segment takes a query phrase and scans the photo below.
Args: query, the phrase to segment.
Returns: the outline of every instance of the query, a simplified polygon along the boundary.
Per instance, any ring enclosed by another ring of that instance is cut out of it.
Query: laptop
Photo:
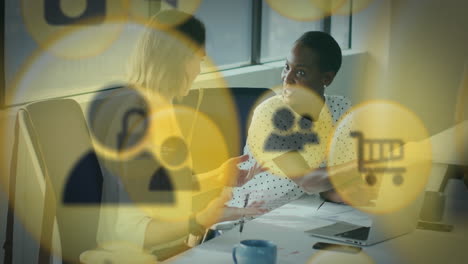
[[[339,221],[333,224],[305,231],[307,234],[315,236],[363,246],[368,246],[396,237],[409,233],[416,228],[421,199],[417,199],[413,204],[396,212],[379,215],[369,214],[370,222],[371,222],[370,226],[363,226],[352,224],[347,222]]]
[[[308,234],[315,236],[363,246],[368,246],[399,236],[406,234],[412,231],[416,228],[416,224],[419,217],[419,213],[422,203],[422,194],[409,205],[397,211],[384,214],[367,214],[370,221],[366,221],[371,226],[358,225],[342,221],[338,221],[329,225],[305,231]],[[303,169],[309,166],[302,156],[297,151],[289,151],[272,160],[287,176],[293,167],[295,172],[299,168]]]

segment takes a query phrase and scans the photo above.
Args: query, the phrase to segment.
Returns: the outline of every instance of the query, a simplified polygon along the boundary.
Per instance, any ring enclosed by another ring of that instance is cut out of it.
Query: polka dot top
[[[228,206],[237,207],[243,207],[246,194],[250,193],[249,204],[255,201],[265,201],[264,208],[273,209],[296,199],[305,193],[298,185],[288,178],[275,175],[271,171],[267,171],[256,175],[256,176],[242,187],[233,188],[233,199],[227,203]],[[239,165],[240,169],[248,169],[252,167],[256,161],[250,150],[258,146],[254,144],[261,144],[265,146],[263,142],[252,137],[252,128],[258,129],[259,125],[263,129],[274,129],[271,124],[271,121],[276,111],[279,104],[283,104],[280,96],[275,96],[262,103],[255,109],[249,130],[248,143],[244,148],[244,153],[250,156],[249,160]],[[323,108],[327,108],[330,117],[328,122],[319,122],[314,126],[314,130],[320,130],[322,126],[329,130],[331,126],[332,128],[336,123],[351,106],[350,101],[346,98],[342,96],[331,96],[325,95],[325,104]],[[325,149],[322,149],[323,153],[319,154],[315,152],[305,157],[309,164],[311,159],[313,163],[321,164],[317,167],[323,167],[327,165],[324,160],[325,154]],[[292,149],[296,148],[297,141],[291,140],[291,142],[285,141],[280,142],[281,146],[285,144]],[[321,138],[322,142],[327,142],[329,138]],[[344,153],[350,153],[355,151],[347,151]],[[322,115],[323,109],[320,115]]]

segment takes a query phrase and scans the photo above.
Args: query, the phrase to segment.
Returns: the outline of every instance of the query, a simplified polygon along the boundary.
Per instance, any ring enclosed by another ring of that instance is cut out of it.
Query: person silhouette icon
[[[298,122],[301,131],[295,133],[295,136],[300,143],[300,148],[301,150],[303,146],[307,144],[320,144],[319,139],[317,135],[317,133],[313,132],[313,129],[314,121],[312,116],[305,114],[306,115],[302,115]]]
[[[319,144],[319,139],[316,133],[312,131],[313,127],[313,118],[308,115],[305,115],[298,119],[298,123],[300,130],[299,132],[293,132],[294,123],[296,122],[296,118],[291,110],[287,108],[281,108],[276,111],[272,119],[274,127],[277,131],[272,133],[267,139],[264,145],[264,151],[281,151],[302,150],[306,144]]]
[[[201,189],[198,182],[192,180],[193,171],[186,166],[189,158],[189,153],[187,145],[182,138],[176,136],[172,136],[166,139],[165,139],[161,146],[160,158],[161,160],[161,165],[152,176],[147,189],[151,192],[160,192],[157,202],[160,203],[175,203],[174,193],[173,195],[176,185],[178,190],[184,191],[197,190]]]

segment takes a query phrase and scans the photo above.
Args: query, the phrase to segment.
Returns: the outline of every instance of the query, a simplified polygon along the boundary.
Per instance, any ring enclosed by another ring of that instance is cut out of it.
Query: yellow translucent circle
[[[86,251],[80,255],[80,262],[84,264],[92,264],[97,263],[108,264],[127,263],[146,264],[157,263],[157,257],[150,252],[146,250],[142,250],[141,245],[136,245],[127,241],[112,241],[101,244],[97,249],[91,249]]]
[[[262,163],[273,173],[277,175],[291,178],[300,177],[314,169],[320,167],[326,158],[326,150],[329,135],[333,132],[333,121],[329,108],[325,106],[323,99],[310,89],[299,87],[294,87],[294,96],[289,98],[279,95],[269,98],[258,106],[252,114],[247,145],[251,153],[258,162]]]
[[[126,79],[125,72],[115,68],[116,65],[126,66],[134,48],[133,42],[137,41],[133,34],[125,35],[126,30],[122,32],[119,39],[130,40],[132,45],[121,45],[116,49],[112,49],[117,43],[113,42],[105,52],[111,59],[102,59],[95,62],[96,57],[88,57],[74,60],[54,55],[64,55],[45,52],[42,48],[35,52],[16,76],[5,99],[7,105],[51,98],[66,96],[71,94],[89,92],[123,83]],[[205,172],[208,167],[215,167],[228,158],[231,150],[238,147],[237,115],[228,89],[224,90],[216,100],[208,100],[206,112],[219,112],[225,115],[221,133],[211,120],[197,114],[200,125],[195,126],[190,152],[194,159],[203,160],[198,164],[192,166],[193,173]],[[28,195],[28,200],[23,199],[16,201],[15,213],[25,226],[32,236],[40,241],[42,229],[41,222],[43,211],[43,198],[44,184],[35,180],[31,180],[26,184],[22,185]],[[129,204],[129,208],[124,204],[105,204],[76,205],[64,204],[59,201],[57,207],[68,215],[74,215],[79,214],[84,216],[69,220],[72,226],[76,224],[93,226],[97,222],[91,217],[100,214],[102,209],[114,212],[127,209],[135,211],[145,208],[149,210],[141,210],[142,214],[153,212],[152,204],[147,207],[139,207],[139,205]],[[1,113],[0,132],[3,136],[1,142],[1,188],[8,188],[9,163],[11,158],[11,150],[15,124],[14,119],[8,118],[13,116],[13,112],[7,111]],[[147,162],[143,158],[146,151],[156,156],[151,150],[149,137],[145,137],[144,144],[140,145],[124,158],[122,154],[110,149],[108,154],[97,149],[99,161],[106,160],[105,164],[100,165],[107,166],[108,159],[118,165],[107,168],[118,177],[122,166],[117,163],[136,160],[137,169],[139,162]],[[218,194],[214,193],[208,201],[203,199],[198,202],[199,209],[193,210],[194,196],[195,191],[188,190],[176,193],[177,199],[181,201],[179,208],[183,208],[185,216],[191,210],[197,212]],[[213,73],[214,79],[210,79],[210,83],[213,87],[226,88],[227,84],[220,73]],[[172,220],[178,218],[176,210],[160,207],[163,212],[171,212],[171,214],[154,214],[161,219]],[[143,30],[149,27],[137,21],[122,20],[123,25]],[[104,115],[104,120],[107,116],[111,124],[115,121],[117,133],[123,120],[114,117],[116,113],[112,112]],[[141,181],[142,192],[148,192],[148,182]],[[195,105],[190,104],[193,108],[187,118],[193,118],[197,101],[195,99]],[[204,62],[214,69],[218,69],[208,57]],[[219,184],[214,186],[199,186],[207,190],[219,189]],[[184,134],[184,126],[192,126],[190,121],[179,125]],[[234,134],[227,140],[224,135],[224,131],[230,131]],[[88,106],[87,95],[84,95],[84,109]],[[53,41],[59,42],[67,34],[63,34]],[[199,85],[206,88],[206,83],[200,79]],[[66,187],[60,185],[56,187],[60,191]],[[80,245],[81,241],[76,241],[76,249]],[[101,93],[112,97],[108,91]],[[150,107],[151,111],[156,111],[157,107]],[[131,186],[123,186],[124,190],[133,187]],[[53,253],[60,252],[53,247]],[[147,166],[152,166],[150,158]],[[181,38],[182,43],[190,44]],[[61,175],[65,180],[68,175]],[[74,34],[72,30],[66,33]],[[143,174],[141,179],[148,176]],[[64,259],[70,258],[65,254]],[[152,104],[155,100],[148,100]],[[208,139],[202,135],[209,135]],[[117,135],[111,135],[112,139]],[[86,49],[84,45],[80,48]]]
[[[309,21],[318,20],[323,18],[329,15],[342,6],[345,0],[300,0],[291,1],[287,0],[266,0],[270,7],[280,14],[291,19],[302,21]]]
[[[334,250],[332,245],[330,250],[325,250],[319,251],[312,256],[306,263],[309,264],[334,264],[338,263],[359,264],[371,264],[375,263],[372,258],[362,251],[355,254],[351,254],[338,251],[341,249],[337,247],[336,251]]]
[[[424,189],[431,169],[431,146],[429,141],[421,140],[428,138],[428,133],[424,125],[416,115],[401,105],[389,101],[377,100],[358,105],[351,110],[338,124],[329,146],[328,159],[330,178],[336,190],[346,202],[365,211],[373,213],[386,213],[395,211],[405,207],[412,203]]]
[[[373,0],[344,0],[339,8],[335,9],[332,14],[344,15],[348,15],[357,13],[363,10],[369,6]]]
[[[25,171],[17,170],[16,179],[16,194],[23,193],[27,194],[16,200],[13,208],[14,210],[15,219],[21,222],[29,236],[37,240],[45,250],[50,250],[54,254],[60,256],[65,260],[75,260],[81,252],[80,250],[89,249],[90,244],[95,245],[96,234],[100,213],[101,215],[101,206],[97,203],[84,204],[76,203],[65,204],[63,200],[65,195],[65,189],[67,185],[66,177],[55,179],[53,184],[44,180],[44,175],[39,172],[38,163],[33,161],[31,164],[18,164],[17,167],[28,167],[30,173],[25,173]],[[67,249],[60,249],[60,239],[62,239],[61,245],[66,245]],[[69,172],[70,174],[75,164],[70,164]],[[48,195],[48,199],[43,198],[47,190]],[[70,233],[75,239],[70,239]],[[83,151],[83,156],[87,153]],[[66,172],[66,168],[62,168]]]
[[[90,104],[88,111],[88,118],[90,134],[96,153],[102,157],[112,160],[125,160],[130,159],[142,152],[147,146],[149,139],[152,112],[155,110],[151,106],[152,99],[148,98],[142,89],[134,86],[127,86],[119,88],[104,98],[96,96]],[[138,142],[131,144],[127,142],[131,140],[135,140]],[[138,135],[138,139],[134,139],[137,133],[142,135]]]
[[[194,15],[200,6],[203,0],[179,1],[164,0],[160,1],[152,2],[148,3],[151,9],[154,15],[160,11],[175,9],[186,13],[192,15]],[[140,1],[130,1],[130,9],[129,16],[133,19],[142,19],[144,20],[150,18],[149,11],[146,5],[142,5]],[[189,17],[180,16],[176,16],[168,19],[163,22],[165,23],[160,25],[164,26],[172,26],[180,24],[186,21]]]
[[[216,166],[220,160],[226,161],[229,157],[226,140],[217,126],[206,115],[197,112],[193,109],[181,106],[167,106],[154,113],[151,124],[151,143],[147,147],[148,151],[153,153],[153,158],[147,158],[137,157],[131,160],[122,161],[118,174],[122,177],[124,186],[130,198],[147,215],[153,218],[168,221],[181,220],[203,209],[212,200],[208,199],[199,202],[196,206],[192,206],[193,198],[197,193],[209,190],[214,192],[217,188],[221,192],[222,181],[217,181],[217,173],[208,181],[197,181],[197,177],[191,177],[204,172],[196,170],[192,164],[192,157],[202,157],[208,167]],[[187,147],[187,153],[181,163],[171,164],[164,158],[161,147],[170,138],[176,138],[184,142]],[[165,200],[159,203],[156,191],[149,190],[150,183],[153,179],[155,172],[163,168],[168,174],[173,187],[172,192],[160,192],[167,198],[170,194],[173,198],[172,203]],[[191,131],[184,131],[179,124],[191,125],[195,119],[197,123],[196,129]],[[209,152],[199,144],[192,144],[199,141],[209,147]]]
[[[50,52],[59,57],[70,59],[80,59],[95,56],[105,51],[119,36],[123,29],[122,23],[115,23],[115,20],[127,20],[128,0],[104,1],[106,0],[80,1],[46,0],[33,1],[21,0],[21,6],[22,14],[24,23],[28,32],[42,50]],[[46,3],[50,8],[45,10]]]
[[[74,18],[78,17],[86,12],[87,5],[87,1],[85,0],[77,0],[73,1],[67,0],[61,0],[59,4],[61,11],[62,9],[63,14],[69,17]]]

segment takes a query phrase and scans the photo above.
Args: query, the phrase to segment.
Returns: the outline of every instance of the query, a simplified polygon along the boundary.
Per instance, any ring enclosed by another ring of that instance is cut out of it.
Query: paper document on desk
[[[325,202],[316,213],[315,216],[321,219],[336,222],[340,221],[343,222],[347,222],[356,225],[369,227],[373,223],[369,215],[352,207],[348,205],[338,204],[327,202]]]
[[[305,219],[304,217],[292,216],[278,215],[272,214],[274,215],[264,215],[260,218],[255,219],[253,221],[264,224],[272,225],[289,229],[300,231],[304,231],[325,226],[330,225],[335,222],[327,220],[318,218],[311,218]]]
[[[310,196],[305,199],[286,204],[275,210],[270,212],[255,220],[257,222],[279,226],[301,231],[332,224],[334,222],[328,220],[315,217],[318,208],[324,200],[317,195],[315,196]]]
[[[323,201],[322,197],[318,196],[311,197],[307,199],[307,203],[300,203],[296,201],[295,202],[286,204],[275,210],[267,214],[269,215],[280,214],[286,216],[295,216],[307,218],[314,217],[316,214],[318,208],[319,208]]]
[[[278,190],[271,191],[273,190],[254,190],[256,191],[248,190],[237,190],[236,195],[239,195],[241,197],[245,197],[249,193],[249,205],[255,202],[259,202],[263,201],[264,203],[262,207],[269,209],[275,209],[289,203],[298,198],[293,197],[285,195],[281,196],[278,196]]]

